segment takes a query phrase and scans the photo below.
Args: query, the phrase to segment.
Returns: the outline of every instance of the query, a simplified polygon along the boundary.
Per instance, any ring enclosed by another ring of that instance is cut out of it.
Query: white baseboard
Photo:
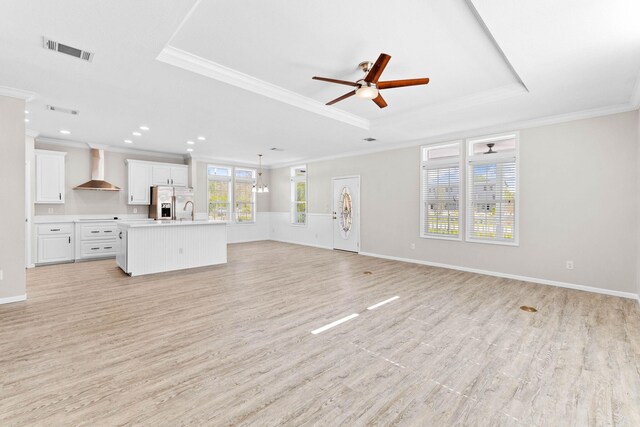
[[[27,296],[28,295],[24,294],[23,295],[19,295],[11,297],[1,298],[0,299],[0,305],[5,304],[23,301],[27,300]]]
[[[298,241],[294,241],[286,240],[272,238],[268,240],[284,243],[292,244],[311,247],[322,249],[327,249],[332,250],[333,248],[328,246],[313,244],[306,243],[302,243]]]
[[[572,289],[620,297],[634,299],[640,301],[640,296],[634,293],[611,290],[569,283],[550,280],[497,272],[446,264],[436,263],[427,261],[377,254],[364,252],[360,252],[361,255],[391,260],[411,263],[456,270],[486,275],[517,280],[552,286]]]

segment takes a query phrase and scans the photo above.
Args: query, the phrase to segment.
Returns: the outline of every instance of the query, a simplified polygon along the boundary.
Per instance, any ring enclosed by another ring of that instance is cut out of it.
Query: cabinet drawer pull
[[[99,233],[99,231],[98,230],[95,230],[91,231],[91,233]]]
[[[105,230],[104,233],[109,233],[113,232],[113,230]]]
[[[60,229],[58,228],[54,229],[50,229],[50,231],[60,231]]]
[[[71,239],[72,238],[68,237],[68,243],[71,244]]]
[[[61,193],[59,193],[59,200],[61,200]]]
[[[112,247],[104,247],[105,250],[112,249]]]
[[[97,247],[92,247],[91,250],[98,250],[101,248]]]

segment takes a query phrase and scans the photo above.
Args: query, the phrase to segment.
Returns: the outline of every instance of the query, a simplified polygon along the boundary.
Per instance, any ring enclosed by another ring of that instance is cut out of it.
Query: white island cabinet
[[[225,222],[212,221],[118,221],[118,235],[119,243],[116,258],[117,264],[125,273],[134,276],[221,264],[227,263],[227,228]]]

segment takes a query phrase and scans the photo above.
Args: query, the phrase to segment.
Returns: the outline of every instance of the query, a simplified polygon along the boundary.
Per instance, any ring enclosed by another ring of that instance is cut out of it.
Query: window
[[[468,140],[467,195],[467,241],[473,241],[518,245],[518,159],[517,155],[518,143],[518,134],[509,134],[499,136]]]
[[[460,209],[461,191],[460,187],[461,181],[460,177],[461,165],[461,141],[422,147],[421,178],[421,237],[432,237],[450,239],[460,239]]]
[[[227,167],[222,167],[209,165],[207,169],[208,183],[208,208],[209,218],[213,220],[217,220],[230,221],[231,186],[231,168]]]
[[[306,166],[301,166],[291,168],[291,220],[292,224],[302,225],[306,224],[307,214],[307,175]]]
[[[255,194],[252,190],[255,183],[256,171],[252,169],[239,168],[235,168],[234,181],[234,194],[235,214],[236,222],[241,223],[246,223],[255,222]]]

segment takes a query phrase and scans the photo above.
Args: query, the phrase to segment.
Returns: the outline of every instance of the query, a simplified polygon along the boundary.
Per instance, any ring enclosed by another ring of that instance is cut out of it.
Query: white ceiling
[[[122,2],[69,0],[5,0],[0,18],[0,86],[35,92],[36,96],[28,104],[28,128],[46,137],[147,150],[186,154],[187,142],[203,134],[205,142],[196,141],[194,155],[252,163],[262,152],[267,166],[414,143],[457,132],[588,110],[632,107],[640,69],[640,2],[633,0],[515,2],[511,0],[409,0],[392,4],[381,0],[359,1],[272,1],[142,0]],[[430,85],[382,91],[389,106],[380,110],[373,102],[353,97],[328,108],[322,104],[349,91],[349,87],[310,80],[315,75],[355,81],[362,76],[356,65],[363,60],[374,61],[382,51],[393,56],[381,80],[430,77]],[[91,63],[42,49],[42,36],[96,53]],[[44,110],[48,104],[81,110],[77,117]],[[142,124],[152,128],[140,137],[130,135]],[[368,136],[379,138],[375,143],[362,142]],[[65,137],[57,132],[62,128],[73,132]],[[282,152],[268,151],[270,147],[284,148]]]

